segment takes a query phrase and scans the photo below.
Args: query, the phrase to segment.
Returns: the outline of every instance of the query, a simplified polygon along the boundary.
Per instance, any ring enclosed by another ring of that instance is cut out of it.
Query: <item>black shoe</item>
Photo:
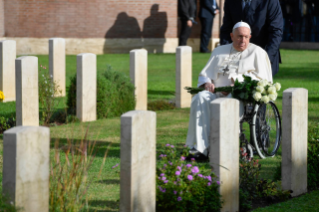
[[[199,51],[202,53],[211,53],[211,51],[207,50],[205,51]]]
[[[198,161],[204,161],[208,160],[208,157],[203,154],[194,148],[193,147],[190,151],[189,149],[189,154],[186,158],[187,161],[191,161],[193,157],[196,161],[200,162]]]

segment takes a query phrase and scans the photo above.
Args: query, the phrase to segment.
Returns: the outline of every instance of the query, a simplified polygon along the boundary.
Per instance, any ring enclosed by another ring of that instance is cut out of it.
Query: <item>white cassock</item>
[[[208,62],[199,75],[198,83],[198,87],[208,82],[213,82],[216,87],[228,86],[232,84],[232,80],[237,80],[241,82],[244,80],[242,75],[250,76],[252,79],[257,80],[266,79],[272,83],[272,76],[271,65],[267,53],[260,47],[250,43],[247,49],[242,52],[235,50],[232,46],[232,44],[220,46],[214,49]],[[225,97],[223,94],[219,93],[214,94],[207,91],[202,91],[193,97],[191,105],[189,125],[186,144],[190,148],[194,147],[203,154],[207,156],[207,150],[209,146],[210,126],[210,102],[219,97]],[[227,97],[231,97],[230,93]],[[241,107],[240,111],[244,109]]]

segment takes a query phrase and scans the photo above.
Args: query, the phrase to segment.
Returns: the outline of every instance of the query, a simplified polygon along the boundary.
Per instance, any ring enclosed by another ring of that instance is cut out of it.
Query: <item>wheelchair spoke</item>
[[[252,125],[254,142],[255,146],[258,146],[258,148],[256,147],[258,153],[261,158],[265,158],[267,156],[274,156],[278,149],[280,144],[281,136],[281,125],[279,113],[277,108],[274,103],[270,102],[267,104],[263,104],[259,106],[256,110],[256,116],[253,117]]]

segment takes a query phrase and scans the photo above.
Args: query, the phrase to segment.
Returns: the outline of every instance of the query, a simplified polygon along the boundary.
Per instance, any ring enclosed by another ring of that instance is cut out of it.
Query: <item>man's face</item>
[[[233,47],[238,51],[243,51],[247,48],[251,37],[250,33],[250,29],[246,27],[240,27],[235,29],[234,33],[231,33],[231,38],[233,42]]]

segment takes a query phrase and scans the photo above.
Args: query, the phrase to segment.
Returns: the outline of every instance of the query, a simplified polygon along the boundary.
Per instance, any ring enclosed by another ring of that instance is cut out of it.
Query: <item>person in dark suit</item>
[[[189,37],[191,33],[191,29],[193,25],[194,22],[195,24],[196,8],[196,0],[178,0],[178,15],[180,19],[181,23],[181,30],[179,36],[179,46],[183,46],[187,44],[187,40]]]
[[[273,76],[278,72],[279,68],[279,61],[281,64],[281,59],[279,49],[280,44],[282,39],[283,31],[283,18],[279,0],[225,0],[224,10],[223,25],[221,26],[220,33],[220,45],[231,43],[230,33],[232,32],[232,27],[238,22],[242,21],[246,22],[250,25],[252,34],[251,42],[261,47],[266,51],[271,62],[272,68],[272,72]]]
[[[211,36],[213,24],[213,22],[215,15],[219,13],[219,8],[217,4],[216,0],[200,0],[200,7],[199,16],[201,23],[201,29],[200,48],[200,52],[205,53],[210,53],[210,52],[207,47],[209,43]]]

